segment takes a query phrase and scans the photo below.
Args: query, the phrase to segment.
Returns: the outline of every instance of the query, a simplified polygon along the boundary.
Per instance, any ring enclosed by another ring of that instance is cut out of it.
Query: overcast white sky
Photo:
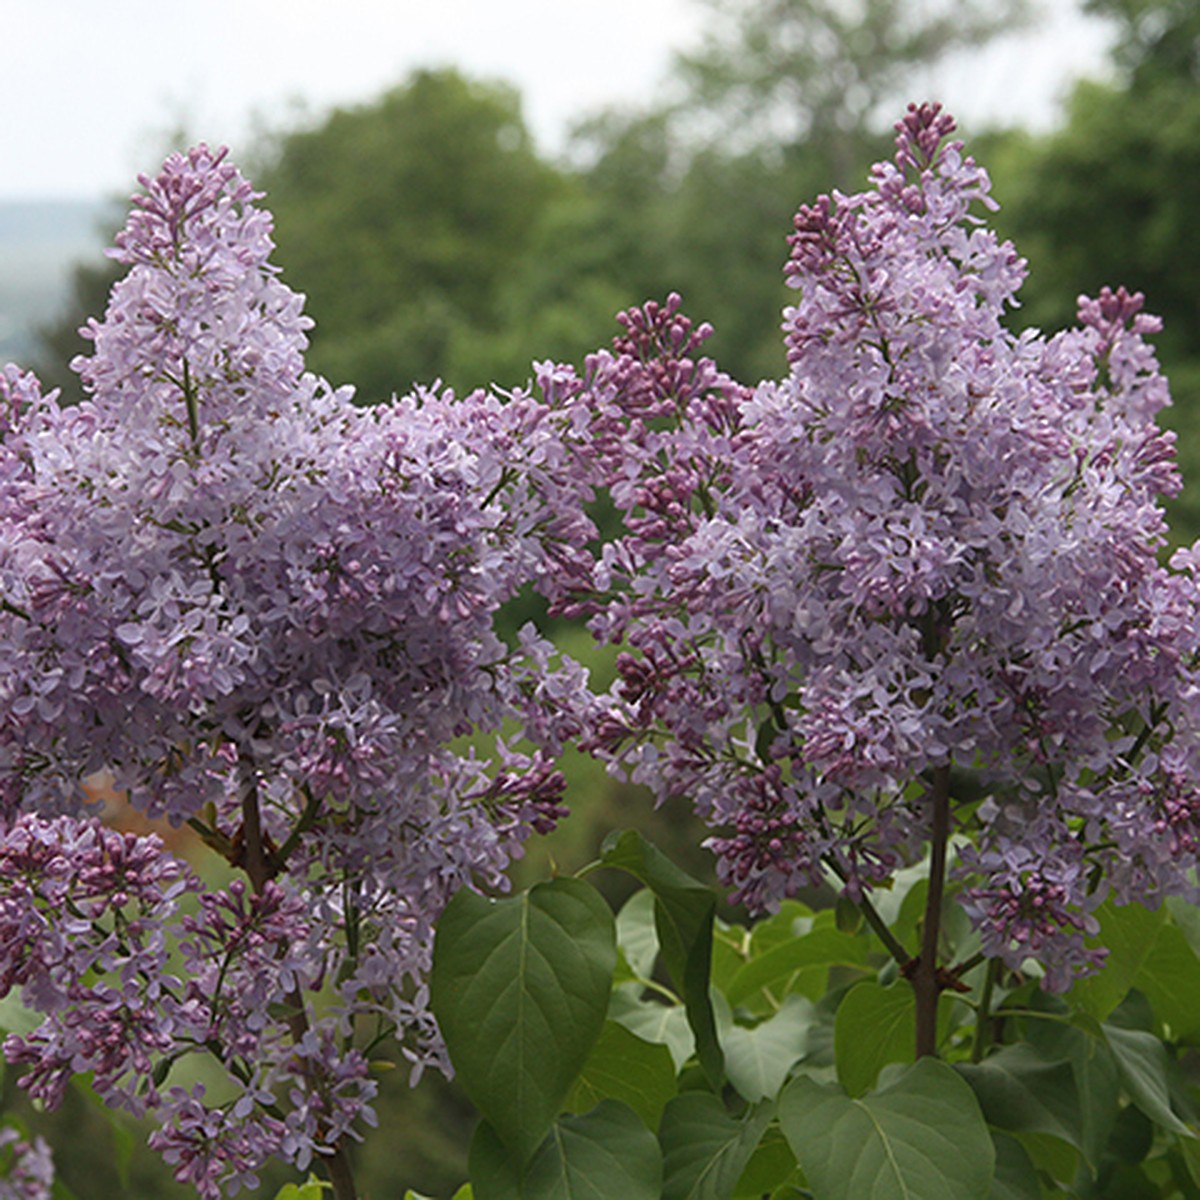
[[[704,13],[695,0],[200,0],[0,0],[0,199],[99,196],[132,192],[137,172],[157,169],[168,132],[183,125],[192,139],[230,145],[237,159],[257,121],[284,127],[297,100],[317,113],[333,105],[367,101],[421,65],[457,64],[470,74],[510,80],[521,89],[529,122],[544,150],[555,151],[570,120],[604,105],[652,99],[666,74],[672,50],[685,47],[696,37]],[[1075,0],[1040,0],[1050,14],[1033,34],[1003,41],[978,60],[942,71],[929,87],[963,123],[1012,118],[1046,128],[1070,78],[1104,71],[1105,31],[1077,16]]]

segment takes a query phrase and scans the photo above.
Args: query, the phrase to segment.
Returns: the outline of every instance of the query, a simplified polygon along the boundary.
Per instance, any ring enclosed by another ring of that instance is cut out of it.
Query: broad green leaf
[[[1189,1175],[1193,1183],[1200,1189],[1200,1139],[1189,1138],[1180,1140],[1180,1150]]]
[[[462,1087],[503,1141],[525,1160],[538,1147],[600,1033],[608,1006],[616,954],[613,918],[596,890],[575,879],[556,879],[510,899],[492,901],[468,890],[460,891],[448,905],[437,927],[431,983],[431,1004]]]
[[[1024,1146],[1014,1138],[1001,1133],[992,1132],[996,1155],[995,1173],[987,1200],[1042,1200],[1043,1194],[1037,1170]]]
[[[1104,1034],[1118,1064],[1122,1082],[1133,1101],[1142,1112],[1157,1124],[1170,1131],[1191,1138],[1196,1135],[1171,1109],[1167,1076],[1168,1059],[1164,1045],[1155,1035],[1138,1030],[1128,1030],[1105,1024]]]
[[[615,1101],[604,1101],[588,1114],[559,1118],[524,1169],[486,1121],[480,1124],[471,1145],[469,1161],[475,1200],[659,1200],[662,1183],[662,1160],[657,1140],[630,1109]]]
[[[589,1058],[569,1094],[565,1106],[571,1112],[580,1113],[588,1111],[605,1099],[619,1100],[629,1106],[649,1129],[657,1129],[664,1105],[676,1094],[676,1068],[667,1046],[642,1039],[621,1024],[611,1020],[606,1022]]]
[[[473,1190],[469,1182],[460,1188],[455,1193],[451,1200],[474,1200]]]
[[[1134,986],[1144,994],[1153,1007],[1156,1017],[1168,1027],[1172,1040],[1195,1042],[1200,1040],[1200,1006],[1196,1000],[1200,993],[1200,961],[1185,934],[1176,924],[1169,924],[1162,927],[1133,982]]]
[[[687,1092],[670,1101],[664,1112],[660,1130],[664,1171],[662,1200],[728,1200],[758,1145],[771,1119],[773,1106],[762,1105],[740,1120],[730,1117],[720,1099],[708,1092]]]
[[[790,996],[774,1016],[752,1028],[731,1025],[723,1030],[721,1037],[728,1079],[743,1098],[752,1103],[776,1096],[794,1065],[803,1058],[807,1050],[807,1034],[813,1020],[814,1006],[806,997]]]
[[[988,1123],[1002,1130],[1018,1133],[1036,1133],[1057,1137],[1083,1152],[1085,1143],[1074,1071],[1065,1057],[1049,1062],[1025,1042],[1003,1048],[977,1064],[959,1064],[956,1068],[971,1087]]]
[[[751,957],[757,957],[779,945],[805,935],[814,927],[816,918],[810,907],[797,900],[783,900],[776,912],[756,922],[751,929]]]
[[[921,860],[893,873],[889,885],[871,893],[872,903],[881,919],[898,934],[897,926],[902,908],[909,893],[914,887],[921,889],[918,894],[918,903],[909,902],[909,908],[915,908],[919,914],[923,909],[925,892],[928,886],[929,868],[929,855],[927,851]],[[909,792],[914,800],[920,795],[922,787],[918,785]]]
[[[1106,1148],[1106,1157],[1118,1162],[1135,1165],[1144,1161],[1153,1148],[1156,1131],[1153,1121],[1134,1105],[1130,1104],[1123,1107],[1118,1117]]]
[[[643,888],[634,893],[622,907],[616,918],[617,940],[628,964],[638,976],[646,980],[651,976],[659,950],[658,937],[655,925],[655,897],[651,890]]]
[[[771,1193],[798,1175],[795,1156],[777,1124],[769,1124],[734,1188],[733,1197],[748,1200],[759,1200],[763,1196]]]
[[[1169,897],[1165,902],[1173,924],[1183,933],[1194,953],[1200,956],[1200,906],[1188,902],[1179,897]]]
[[[1070,1063],[1074,1075],[1082,1139],[1082,1156],[1093,1170],[1099,1163],[1120,1110],[1120,1084],[1117,1064],[1097,1024],[1089,1018],[1077,1016],[1071,1024],[1065,1018],[1068,1010],[1061,1000],[1050,996],[1035,987],[1024,1003],[1028,1009],[1044,1011],[1045,1016],[1025,1018],[1022,1022],[1026,1042],[1048,1063],[1064,1059]]]
[[[988,1200],[996,1158],[992,1139],[971,1089],[949,1066],[927,1056],[911,1066],[891,1073],[885,1087],[855,1100],[835,1085],[821,1085],[806,1077],[797,1078],[785,1089],[779,1107],[780,1124],[816,1198],[830,1200]]]
[[[669,1049],[677,1073],[695,1053],[695,1041],[683,1006],[638,999],[625,988],[614,989],[609,1008],[609,1017],[645,1041],[664,1045]]]
[[[928,869],[926,866],[921,878],[917,879],[906,891],[900,904],[894,921],[889,922],[893,934],[904,946],[919,947],[929,887]]]
[[[725,995],[730,1004],[736,1006],[762,989],[779,987],[798,971],[804,968],[837,964],[859,966],[866,962],[867,945],[866,940],[833,928],[819,928],[803,936],[784,941],[750,960],[736,972],[725,989]]]
[[[1162,906],[1152,911],[1137,903],[1118,906],[1106,901],[1095,914],[1100,926],[1099,933],[1088,941],[1108,948],[1108,954],[1100,971],[1079,981],[1070,992],[1070,1000],[1099,1021],[1103,1021],[1122,1001],[1132,986],[1167,918],[1167,912]]]
[[[746,960],[746,950],[750,941],[745,928],[716,921],[714,925],[711,978],[712,985],[719,991],[724,992],[730,981],[744,965]]]
[[[837,1009],[834,1028],[834,1045],[838,1079],[851,1096],[860,1094],[873,1086],[882,1068],[891,1062],[911,1062],[915,1054],[915,1000],[911,985],[902,981],[885,988],[872,981],[863,981],[851,988]]]
[[[609,836],[603,844],[600,861],[606,866],[621,869],[635,876],[654,893],[656,926],[661,954],[668,972],[683,997],[688,1020],[695,1038],[696,1053],[711,1085],[718,1088],[723,1078],[723,1066],[709,991],[716,898],[710,889],[688,876],[635,830]]]
[[[1029,1155],[1037,1170],[1055,1180],[1066,1183],[1077,1178],[1081,1170],[1086,1169],[1086,1164],[1080,1153],[1066,1142],[1049,1135],[1037,1134],[1014,1135]]]

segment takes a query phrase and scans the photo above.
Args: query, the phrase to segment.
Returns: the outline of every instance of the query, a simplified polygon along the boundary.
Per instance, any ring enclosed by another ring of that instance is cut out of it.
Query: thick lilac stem
[[[263,836],[256,781],[252,765],[243,758],[242,762],[243,866],[255,894],[261,894],[270,878],[271,872],[267,848]],[[331,1153],[320,1158],[333,1189],[334,1200],[357,1200],[358,1194],[350,1161],[339,1145],[335,1144]],[[309,1029],[307,1013],[302,996],[297,990],[288,998],[294,1010],[288,1021],[289,1029],[294,1042],[300,1043]]]
[[[950,829],[950,771],[947,765],[934,770],[931,793],[932,813],[929,885],[926,901],[920,953],[909,975],[916,999],[916,1057],[935,1055],[937,1050],[937,1011],[941,985],[937,957],[942,906],[944,897],[947,851]]]
[[[342,1151],[336,1150],[333,1154],[323,1159],[325,1170],[333,1187],[335,1200],[357,1200],[356,1186],[349,1160]]]

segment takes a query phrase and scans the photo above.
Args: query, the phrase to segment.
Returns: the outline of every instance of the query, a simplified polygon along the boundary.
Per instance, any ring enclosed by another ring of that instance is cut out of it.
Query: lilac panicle
[[[55,1176],[53,1160],[49,1147],[41,1137],[29,1138],[16,1128],[5,1126],[0,1129],[0,1200],[51,1200]]]
[[[613,692],[592,711],[590,747],[662,796],[687,795],[715,830],[710,844],[735,898],[759,909],[826,878],[857,894],[887,883],[898,866],[916,860],[931,835],[928,779],[950,770],[957,832],[965,842],[957,888],[991,955],[1043,964],[1046,986],[1061,988],[1098,959],[1087,943],[1097,904],[1188,892],[1198,830],[1196,550],[1159,565],[1165,530],[1160,500],[1179,491],[1172,436],[1155,423],[1170,396],[1146,337],[1159,327],[1123,289],[1080,301],[1080,326],[1050,338],[1005,324],[1026,270],[1020,257],[988,228],[990,180],[952,136],[953,121],[936,106],[912,107],[897,127],[896,157],[873,168],[868,191],[822,198],[797,212],[785,276],[798,295],[783,317],[789,375],[751,390],[735,384],[701,353],[707,330],[682,316],[678,297],[626,314],[612,352],[592,356],[581,375],[544,366],[547,390],[590,413],[579,460],[624,514],[624,535],[602,548],[575,603],[599,636],[626,642]]]
[[[588,484],[564,469],[566,416],[533,393],[454,395],[435,386],[369,410],[303,368],[310,320],[271,262],[271,218],[225,153],[202,147],[170,157],[137,198],[112,255],[127,268],[102,318],[87,325],[93,351],[75,362],[88,398],[66,410],[16,367],[0,372],[0,823],[0,857],[13,865],[0,888],[0,986],[20,989],[44,1023],[5,1047],[35,1094],[53,1104],[71,1073],[88,1069],[107,1102],[159,1118],[156,1145],[203,1197],[253,1182],[258,1165],[274,1154],[300,1165],[333,1152],[371,1113],[374,1085],[351,1035],[361,1014],[395,1033],[415,1067],[443,1061],[424,990],[434,919],[457,887],[479,881],[503,887],[503,870],[530,833],[548,830],[564,812],[555,755],[579,731],[587,677],[529,629],[512,648],[495,632],[498,609],[529,584],[556,602],[586,568]],[[246,880],[205,889],[155,841],[109,836],[89,817],[82,782],[103,767],[143,813],[194,827]],[[228,1094],[208,1096],[169,1077],[189,1053],[215,1057],[228,1071]],[[183,953],[178,978],[166,968],[169,946]],[[186,914],[176,908],[180,890],[199,893]],[[505,727],[492,759],[481,749]],[[476,751],[450,749],[471,734]]]

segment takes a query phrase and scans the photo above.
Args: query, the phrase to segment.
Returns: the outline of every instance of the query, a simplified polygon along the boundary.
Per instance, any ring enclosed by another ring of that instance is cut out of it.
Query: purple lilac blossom
[[[52,1156],[48,1146],[41,1137],[30,1139],[14,1128],[6,1126],[0,1129],[0,1200],[51,1200],[55,1174]]]
[[[540,371],[547,392],[592,414],[579,461],[624,515],[624,534],[602,547],[576,605],[599,637],[626,643],[615,689],[594,708],[588,738],[592,750],[663,797],[687,796],[715,829],[710,845],[733,896],[756,910],[833,877],[855,897],[883,885],[929,843],[933,773],[951,770],[960,896],[990,953],[1018,968],[1033,958],[1056,990],[1099,960],[1085,941],[1103,899],[1148,901],[1190,890],[1200,824],[1197,661],[1197,549],[1158,563],[1166,532],[1160,500],[1179,491],[1172,436],[1155,424],[1169,392],[1146,338],[1160,327],[1124,289],[1080,300],[1079,327],[1050,338],[1004,324],[1026,271],[1022,259],[986,226],[990,180],[953,137],[954,122],[936,106],[912,107],[897,127],[896,159],[875,166],[868,191],[824,197],[797,212],[785,277],[799,297],[783,314],[788,377],[746,389],[700,354],[709,331],[683,316],[678,296],[626,313],[612,351],[590,356],[582,374],[547,364]]]
[[[88,323],[93,353],[76,361],[88,399],[66,409],[14,366],[0,373],[0,816],[0,995],[16,987],[43,1023],[4,1046],[32,1094],[53,1105],[72,1074],[88,1070],[105,1101],[160,1121],[153,1143],[204,1198],[255,1183],[258,1166],[275,1154],[303,1169],[370,1122],[375,1085],[352,1035],[361,1028],[392,1030],[415,1067],[445,1065],[424,989],[434,919],[463,884],[506,885],[502,872],[531,832],[549,829],[564,811],[555,754],[579,729],[587,677],[528,628],[512,649],[495,632],[497,609],[528,584],[554,598],[585,570],[587,483],[564,470],[563,416],[531,393],[454,395],[434,387],[368,410],[303,369],[309,320],[270,262],[272,219],[223,153],[201,148],[171,157],[139,196],[112,253],[127,269],[102,320]],[[81,782],[102,767],[147,815],[190,824],[246,879],[207,888],[156,839],[115,834],[89,817]],[[216,1059],[228,1073],[224,1089],[184,1087],[173,1073],[190,1053]],[[450,748],[470,734],[475,750]]]

